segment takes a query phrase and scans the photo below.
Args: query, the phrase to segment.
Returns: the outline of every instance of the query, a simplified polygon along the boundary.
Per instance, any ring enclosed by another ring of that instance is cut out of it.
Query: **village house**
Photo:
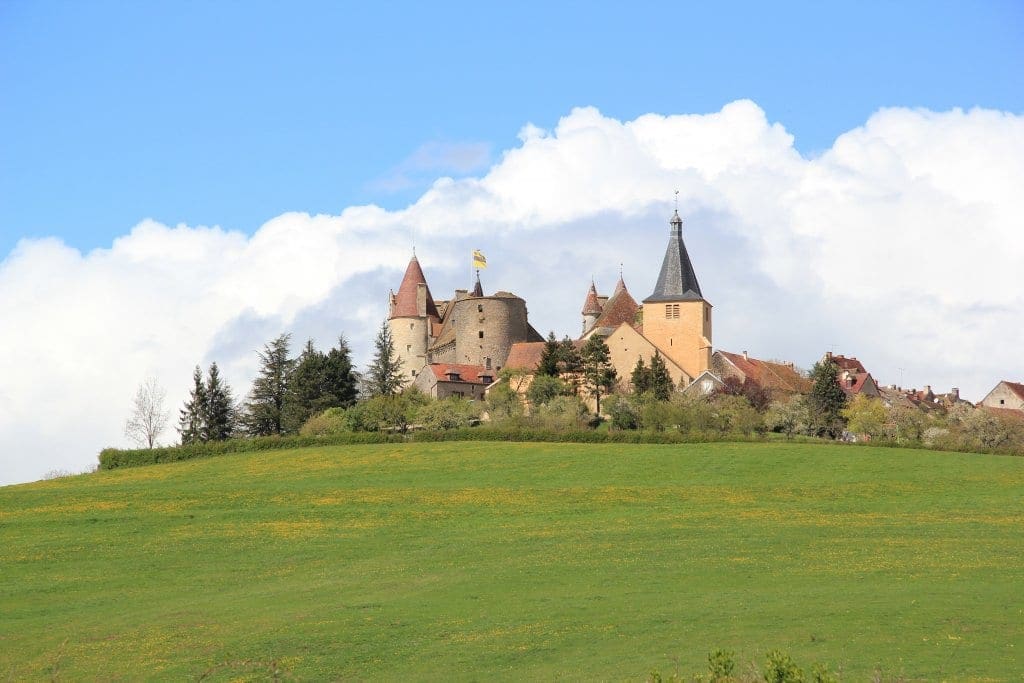
[[[878,384],[856,357],[846,357],[842,355],[836,355],[831,352],[827,352],[823,360],[830,360],[837,365],[837,382],[849,398],[861,394],[878,399],[881,395]]]
[[[978,406],[992,410],[1011,411],[1024,417],[1024,383],[1019,383],[1002,380],[978,403]]]

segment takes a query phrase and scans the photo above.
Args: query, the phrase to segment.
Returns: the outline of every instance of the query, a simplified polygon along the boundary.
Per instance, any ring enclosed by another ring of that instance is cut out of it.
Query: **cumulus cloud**
[[[429,184],[437,174],[444,173],[463,175],[485,168],[489,163],[491,152],[491,145],[483,142],[462,142],[430,141],[419,147],[382,177],[371,182],[370,186],[375,189],[387,192],[395,192]]]
[[[897,108],[881,110],[815,158],[800,155],[782,124],[769,122],[757,104],[740,100],[707,115],[647,115],[622,123],[591,108],[574,109],[550,131],[526,124],[518,144],[478,177],[437,179],[414,204],[394,212],[372,206],[350,207],[337,216],[290,213],[273,218],[249,236],[212,227],[166,226],[146,219],[107,248],[81,253],[54,239],[21,241],[0,265],[0,312],[9,345],[0,361],[0,483],[31,480],[52,469],[84,469],[102,446],[125,444],[121,431],[136,386],[149,374],[159,378],[175,411],[185,398],[193,365],[217,360],[239,395],[245,392],[256,368],[255,349],[283,330],[328,347],[343,331],[361,363],[369,358],[372,337],[384,315],[387,290],[397,285],[414,243],[436,297],[470,284],[469,250],[480,247],[489,256],[484,288],[513,290],[526,298],[536,328],[571,334],[579,332],[579,308],[592,275],[609,291],[621,267],[636,298],[648,295],[661,263],[673,190],[678,189],[685,236],[705,294],[715,306],[715,346],[810,365],[828,348],[860,357],[880,381],[960,389],[976,400],[1000,379],[1024,379],[1019,349],[1024,347],[1024,244],[1019,217],[1024,214],[1024,117],[990,110],[937,112]],[[434,163],[445,154],[427,149],[418,163]]]

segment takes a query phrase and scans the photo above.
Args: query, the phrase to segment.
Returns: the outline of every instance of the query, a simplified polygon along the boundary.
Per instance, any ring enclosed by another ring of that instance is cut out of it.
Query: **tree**
[[[811,414],[815,431],[819,436],[826,435],[832,438],[836,438],[842,433],[844,422],[841,413],[847,402],[846,396],[837,380],[838,367],[831,359],[827,358],[816,363],[811,371],[812,389],[808,399],[808,404]]]
[[[285,433],[283,414],[288,387],[295,361],[289,358],[290,334],[284,333],[265,345],[263,350],[258,353],[260,364],[259,374],[254,381],[246,407],[245,424],[247,430],[251,435],[258,436],[275,435]]]
[[[372,396],[391,396],[397,394],[403,386],[403,378],[401,372],[402,361],[396,354],[390,329],[386,320],[382,324],[375,341],[375,353],[373,361],[368,369],[368,375],[369,391]]]
[[[596,412],[600,416],[600,405],[601,397],[611,392],[617,382],[617,373],[610,361],[610,352],[602,337],[594,334],[584,345],[580,353],[584,385],[590,395],[595,398]]]
[[[671,396],[674,389],[674,384],[668,370],[666,365],[659,352],[656,351],[654,357],[652,357],[649,370],[650,375],[650,390],[656,400],[663,401],[667,401]]]
[[[887,416],[885,408],[881,401],[859,393],[841,413],[848,423],[848,430],[856,434],[874,437],[881,435],[886,422]]]
[[[759,384],[748,377],[741,381],[739,378],[730,375],[725,377],[721,387],[715,390],[716,395],[742,396],[759,412],[765,412],[771,403],[771,391],[762,388]]]
[[[355,403],[357,395],[357,378],[352,366],[350,349],[344,335],[339,335],[338,344],[327,353],[324,363],[324,369],[323,388],[327,403],[326,407],[348,407]]]
[[[538,407],[546,404],[556,397],[567,393],[567,384],[557,377],[543,374],[537,374],[533,379],[527,391],[527,398],[532,407]]]
[[[798,432],[803,433],[808,431],[811,420],[807,402],[803,396],[796,395],[785,401],[774,401],[768,408],[764,417],[767,428],[775,432],[784,433],[787,437],[791,437]]]
[[[178,432],[179,431],[182,445],[197,443],[205,440],[205,421],[207,413],[207,394],[202,372],[200,366],[196,364],[193,375],[194,383],[188,400],[180,411]]]
[[[324,400],[326,355],[316,349],[311,338],[297,360],[290,379],[285,400],[282,418],[286,432],[296,432],[308,418],[328,407]]]
[[[159,386],[155,377],[149,377],[139,387],[133,400],[132,411],[125,425],[125,435],[140,445],[151,449],[156,445],[156,440],[166,427],[169,415],[164,406],[166,394],[165,390]]]
[[[557,377],[560,371],[558,365],[561,349],[554,332],[550,331],[540,358],[536,374],[539,376],[548,376]]]
[[[201,428],[205,441],[215,441],[228,439],[234,431],[235,417],[235,409],[231,388],[221,378],[217,362],[212,362],[209,368],[205,389],[205,402],[204,419]]]
[[[651,386],[651,370],[646,366],[642,357],[639,357],[630,377],[634,393],[638,394],[642,394],[649,391]]]

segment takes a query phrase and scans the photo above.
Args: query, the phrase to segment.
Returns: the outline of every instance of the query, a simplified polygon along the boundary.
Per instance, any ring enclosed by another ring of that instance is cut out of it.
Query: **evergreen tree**
[[[178,431],[181,437],[181,444],[186,445],[200,442],[205,440],[205,416],[207,412],[207,395],[201,368],[197,365],[193,372],[194,385],[189,398],[180,412]]]
[[[583,366],[583,362],[581,356],[581,352],[577,350],[574,342],[566,335],[560,343],[559,366],[560,371],[566,373],[577,373],[581,371]]]
[[[285,403],[283,420],[285,432],[297,432],[309,417],[328,407],[329,397],[326,397],[326,355],[316,349],[311,338],[297,360],[289,382]]]
[[[246,406],[245,425],[248,432],[255,436],[275,435],[284,433],[284,408],[288,387],[295,361],[289,358],[290,334],[285,333],[265,345],[263,350],[258,353],[260,360],[259,374],[255,380]]]
[[[649,370],[650,382],[650,390],[655,399],[661,401],[665,401],[669,400],[674,389],[674,384],[664,361],[657,351],[651,361]]]
[[[328,407],[349,407],[355,403],[357,396],[357,378],[352,367],[351,352],[344,335],[340,335],[337,346],[333,348],[327,353],[324,364],[324,391],[329,400],[324,409]]]
[[[368,370],[368,380],[370,395],[375,396],[389,396],[399,393],[403,385],[403,379],[401,371],[402,362],[395,352],[391,332],[386,320],[382,324],[375,341],[375,351],[374,358]]]
[[[232,390],[221,378],[217,364],[213,361],[209,368],[205,389],[206,393],[206,399],[202,432],[206,441],[224,440],[230,437],[234,429],[235,417],[235,411]]]
[[[543,375],[557,377],[560,373],[558,365],[559,359],[561,355],[561,345],[557,340],[554,332],[550,331],[543,350],[541,356],[537,370],[537,375]]]
[[[642,394],[650,390],[651,386],[651,370],[646,366],[642,357],[638,359],[631,375],[631,383],[636,394]]]
[[[808,399],[808,403],[815,429],[818,435],[826,435],[832,438],[836,438],[842,433],[844,422],[841,411],[846,407],[847,399],[837,380],[838,367],[831,359],[827,358],[815,364],[811,371],[812,389]]]
[[[590,394],[595,398],[597,415],[600,415],[600,405],[601,397],[611,392],[616,383],[617,374],[610,361],[610,352],[602,337],[594,335],[585,344],[579,354],[581,362],[585,386]]]

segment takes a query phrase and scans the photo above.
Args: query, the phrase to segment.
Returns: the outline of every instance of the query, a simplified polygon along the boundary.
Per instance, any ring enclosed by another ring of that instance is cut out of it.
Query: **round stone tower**
[[[439,322],[438,312],[418,260],[414,254],[408,265],[397,294],[392,292],[390,296],[389,317],[388,321],[396,354],[402,362],[401,372],[406,379],[406,383],[412,382],[425,365],[434,325]]]

